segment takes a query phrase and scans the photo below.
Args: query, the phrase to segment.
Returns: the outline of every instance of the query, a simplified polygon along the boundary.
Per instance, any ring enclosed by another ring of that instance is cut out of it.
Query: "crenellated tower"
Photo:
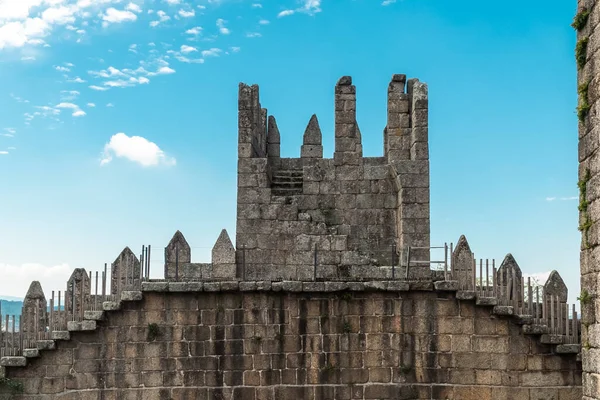
[[[363,157],[362,134],[356,119],[356,89],[350,76],[341,77],[335,87],[335,149],[333,158],[323,158],[322,133],[316,114],[311,116],[305,130],[300,158],[281,158],[280,153],[280,135],[276,121],[260,104],[258,86],[239,85],[238,191],[236,248],[238,265],[243,264],[247,279],[282,280],[318,279],[323,280],[378,279],[390,274],[392,264],[401,270],[408,246],[413,247],[411,260],[429,261],[429,207],[428,116],[428,100],[427,85],[415,79],[407,80],[405,75],[394,75],[388,87],[388,119],[384,134],[384,154],[380,157]],[[411,265],[409,272],[401,271],[410,279],[427,279],[431,273],[427,264]]]

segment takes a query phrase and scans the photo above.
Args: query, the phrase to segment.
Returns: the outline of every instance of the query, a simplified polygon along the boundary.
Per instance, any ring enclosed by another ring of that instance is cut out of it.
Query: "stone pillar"
[[[47,302],[43,291],[39,281],[33,281],[31,284],[25,297],[23,303],[19,329],[26,334],[26,338],[32,340],[36,338],[32,335],[38,332],[43,332],[47,325]]]
[[[459,289],[470,291],[476,290],[473,283],[473,273],[475,268],[473,254],[465,236],[461,235],[453,251],[451,265],[452,279],[459,282]]]
[[[406,75],[394,74],[388,88],[388,119],[384,137],[387,158],[395,176],[398,193],[397,229],[398,233],[398,247],[407,252],[407,247],[417,247],[422,249],[411,249],[411,259],[422,261],[430,261],[430,206],[428,144],[428,86],[414,78],[406,81]],[[411,267],[409,278],[418,279],[430,277],[430,267],[424,263],[419,266]]]
[[[126,247],[119,255],[111,265],[111,294],[116,295],[117,291],[132,290],[135,288],[140,288],[141,286],[140,280],[141,270],[140,262],[136,255],[131,251],[129,247]]]
[[[83,267],[75,269],[67,282],[67,288],[65,296],[65,306],[69,314],[74,312],[75,316],[75,319],[82,319],[85,308],[85,304],[89,301],[91,290],[91,282],[87,272]]]
[[[345,76],[339,79],[335,88],[335,144],[334,161],[336,166],[359,166],[362,160],[362,147],[360,133],[356,120],[356,89],[350,76]]]
[[[259,100],[259,89],[257,85],[250,86],[240,83],[239,88],[238,111],[238,158],[265,157],[267,152],[267,133],[266,110],[261,108]]]
[[[273,164],[276,160],[280,158],[280,133],[274,116],[268,116],[267,150],[268,157],[270,164]]]
[[[509,253],[505,257],[497,271],[495,279],[498,283],[499,289],[503,293],[507,293],[507,287],[509,280],[514,278],[513,285],[508,291],[509,295],[508,300],[516,299],[519,305],[523,302],[524,297],[522,285],[522,273],[521,269],[513,256]]]
[[[191,249],[183,234],[178,230],[171,239],[165,250],[165,279],[175,279],[177,265],[182,266],[182,264],[187,264],[191,263]]]
[[[316,115],[312,115],[304,133],[303,140],[303,144],[301,148],[301,158],[309,158],[307,159],[321,158],[323,157],[322,134],[320,128]]]
[[[600,272],[600,216],[598,211],[600,204],[600,135],[599,114],[600,100],[600,15],[600,4],[595,0],[578,0],[577,13],[572,24],[577,32],[576,57],[577,66],[579,137],[579,175],[578,180],[579,192],[579,228],[582,234],[580,259],[581,279],[582,342],[583,390],[586,400],[600,400],[600,363],[596,362],[600,349],[600,322],[597,317],[600,306],[598,291]]]
[[[212,276],[214,279],[235,280],[237,276],[236,263],[236,251],[226,230],[223,228],[212,250]]]

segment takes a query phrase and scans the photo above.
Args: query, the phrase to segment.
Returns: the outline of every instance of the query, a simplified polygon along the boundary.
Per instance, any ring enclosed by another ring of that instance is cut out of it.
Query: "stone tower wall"
[[[576,55],[577,65],[579,136],[579,167],[580,213],[579,228],[582,233],[581,250],[581,270],[582,346],[584,400],[600,399],[600,316],[600,303],[598,297],[598,288],[600,268],[600,222],[600,155],[598,151],[600,144],[600,26],[600,6],[596,0],[579,0],[577,14],[574,20],[574,27],[577,31],[577,40]]]
[[[332,159],[323,158],[322,135],[316,116],[311,117],[304,135],[300,158],[280,158],[280,134],[275,120],[260,104],[257,86],[240,85],[239,94],[238,192],[236,249],[238,266],[246,279],[285,280],[320,280],[377,279],[386,276],[392,263],[399,266],[402,249],[410,246],[429,247],[429,210],[428,103],[427,86],[415,79],[407,81],[405,75],[394,75],[388,89],[388,119],[384,134],[384,153],[382,157],[363,157],[361,132],[356,121],[356,89],[350,77],[341,77],[335,88],[335,151]],[[429,267],[422,264],[411,269],[410,279],[429,277]],[[428,249],[417,249],[412,252],[412,260],[426,261],[430,255]]]

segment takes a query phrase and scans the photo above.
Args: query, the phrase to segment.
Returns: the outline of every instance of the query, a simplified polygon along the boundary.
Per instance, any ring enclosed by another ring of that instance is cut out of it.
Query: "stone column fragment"
[[[403,160],[408,160],[410,157],[410,132],[409,95],[405,93],[406,79],[406,75],[402,74],[394,74],[388,87],[387,110],[387,125],[384,131],[384,154],[390,161]]]
[[[318,121],[317,116],[313,114],[308,124],[304,133],[303,140],[303,144],[301,148],[301,158],[323,158],[322,133]]]
[[[212,250],[212,277],[216,279],[225,279],[232,280],[236,279],[236,253],[232,242],[226,230],[223,228]]]
[[[140,287],[140,282],[141,268],[139,260],[129,247],[125,247],[123,250],[111,265],[111,294],[116,295],[118,290],[121,292],[125,290],[132,290]]]
[[[473,257],[474,257],[467,240],[465,236],[461,235],[453,251],[452,256],[451,268],[452,274],[452,279],[458,281],[461,290],[475,290],[473,283],[474,261]]]
[[[23,302],[21,319],[20,320],[20,330],[26,334],[28,339],[34,339],[31,335],[37,332],[43,332],[47,324],[47,302],[43,290],[39,281],[33,281],[30,286]]]
[[[173,236],[165,250],[165,264],[166,279],[174,279],[176,275],[176,270],[177,264],[180,266],[185,263],[191,263],[191,249],[183,234],[178,230]]]
[[[89,296],[91,292],[91,282],[87,272],[83,267],[75,269],[67,282],[67,288],[65,296],[65,306],[69,314],[74,313],[77,318],[83,318],[83,311],[85,310],[85,306],[89,301]]]
[[[267,152],[269,160],[276,159],[280,157],[280,133],[274,116],[268,116]]]
[[[522,291],[522,272],[518,264],[510,252],[505,257],[502,263],[498,269],[495,277],[500,287],[501,293],[508,293],[508,300],[516,300],[520,305],[524,298]],[[513,279],[512,286],[508,288],[509,283],[509,279]]]
[[[335,145],[334,160],[336,165],[359,165],[362,157],[362,147],[360,135],[356,121],[356,89],[350,76],[345,76],[339,79],[335,88]]]

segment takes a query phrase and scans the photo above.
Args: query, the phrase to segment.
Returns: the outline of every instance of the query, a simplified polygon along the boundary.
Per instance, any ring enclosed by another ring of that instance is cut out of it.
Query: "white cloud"
[[[253,6],[251,7],[256,8],[262,8],[262,4],[258,3],[255,3],[251,5]]]
[[[278,14],[278,18],[292,15],[296,13],[302,13],[310,15],[313,15],[322,11],[320,7],[321,5],[321,0],[303,0],[304,5],[296,9],[287,9],[282,11]]]
[[[222,50],[218,48],[212,48],[208,50],[203,50],[201,53],[203,58],[204,57],[218,57],[222,52]]]
[[[36,263],[27,263],[20,265],[11,265],[4,263],[0,263],[0,274],[3,278],[0,284],[0,292],[4,296],[13,296],[23,298],[26,294],[32,281],[36,280],[40,282],[47,298],[50,295],[52,290],[64,290],[67,281],[70,277],[74,269],[66,264],[61,264],[53,266],[47,266]]]
[[[266,25],[270,23],[268,20],[262,19],[259,22],[259,24],[264,25]]]
[[[226,35],[230,34],[230,30],[226,27],[225,26],[226,21],[222,19],[217,19],[216,24],[216,25],[219,29],[219,32],[224,35]]]
[[[396,2],[396,0],[385,0],[380,4],[383,6],[387,6]]]
[[[276,16],[279,18],[287,16],[289,16],[295,13],[295,11],[293,10],[283,10]]]
[[[181,1],[179,0],[166,0],[164,1],[170,5],[176,5],[181,3]]]
[[[524,281],[527,281],[527,278],[531,278],[532,284],[532,286],[539,285],[544,285],[548,279],[551,273],[551,271],[546,271],[548,272],[542,272],[529,274],[525,273],[522,274],[523,276]]]
[[[22,58],[21,56],[21,61],[34,61],[37,59],[33,56],[23,56]]]
[[[186,45],[182,45],[180,49],[181,53],[187,54],[192,52],[196,52],[198,50],[194,47]]]
[[[107,88],[95,85],[92,85],[88,87],[90,88],[90,89],[98,91],[105,91],[109,89]]]
[[[263,36],[258,32],[251,32],[246,34],[246,37],[251,38],[257,38]]]
[[[178,13],[181,17],[186,18],[194,17],[195,16],[195,12],[193,9],[189,11],[188,11],[181,9]]]
[[[106,106],[106,107],[110,107],[108,108],[113,107],[115,106],[111,103],[107,103]]]
[[[78,110],[73,112],[72,116],[75,117],[85,116],[87,114],[82,110]]]
[[[202,27],[196,27],[189,29],[185,32],[186,34],[197,35],[201,33],[202,29]]]
[[[10,153],[7,151],[0,151],[0,155],[6,155]]]
[[[76,10],[76,7],[69,7],[61,6],[59,7],[49,8],[44,11],[41,16],[43,20],[50,24],[55,24],[62,25],[75,22],[75,18],[73,15]]]
[[[60,66],[55,66],[55,69],[60,72],[70,72],[70,69],[66,67]]]
[[[143,137],[137,136],[130,137],[123,133],[117,133],[111,137],[110,141],[105,145],[104,150],[100,164],[105,165],[111,162],[114,157],[123,158],[141,165],[145,167],[157,166],[159,165],[172,166],[176,164],[176,159],[166,156],[164,152],[155,143],[150,141]]]
[[[37,16],[36,18],[28,18],[23,21],[13,21],[6,23],[0,25],[0,49],[11,47],[21,47],[28,43],[35,44],[31,41],[47,36],[51,30],[51,26],[47,22]],[[2,5],[0,2],[0,16],[2,16]]]
[[[549,202],[557,200],[564,201],[568,201],[577,200],[580,198],[577,196],[565,197],[561,197],[559,198],[555,196],[553,197],[546,197],[546,199],[545,200]]]
[[[171,17],[167,15],[164,11],[160,10],[156,13],[158,15],[159,19],[160,20],[152,21],[150,22],[150,26],[153,27],[155,27],[159,25],[160,23],[165,22],[171,19]]]
[[[102,18],[104,22],[103,21],[103,26],[107,27],[106,26],[111,23],[120,23],[129,21],[133,21],[137,20],[137,15],[130,11],[118,10],[112,7],[107,9],[105,13]]]
[[[87,106],[90,107],[96,107],[95,103],[87,103]]]
[[[54,107],[61,109],[61,108],[66,109],[79,109],[79,108],[76,104],[64,102],[58,104]]]
[[[16,150],[16,147],[14,147],[10,146],[12,147],[7,147],[7,150]]]
[[[68,78],[67,82],[76,83],[85,83],[86,81],[79,77],[75,77],[77,78],[69,79]]]
[[[167,66],[163,66],[158,69],[157,74],[171,74],[176,72],[175,70]]]
[[[241,49],[240,47],[234,46],[232,47],[230,47],[231,52],[236,53],[240,51]]]
[[[134,3],[129,3],[125,8],[125,10],[130,11],[137,13],[143,12],[142,11],[142,10],[139,5],[138,5]]]

